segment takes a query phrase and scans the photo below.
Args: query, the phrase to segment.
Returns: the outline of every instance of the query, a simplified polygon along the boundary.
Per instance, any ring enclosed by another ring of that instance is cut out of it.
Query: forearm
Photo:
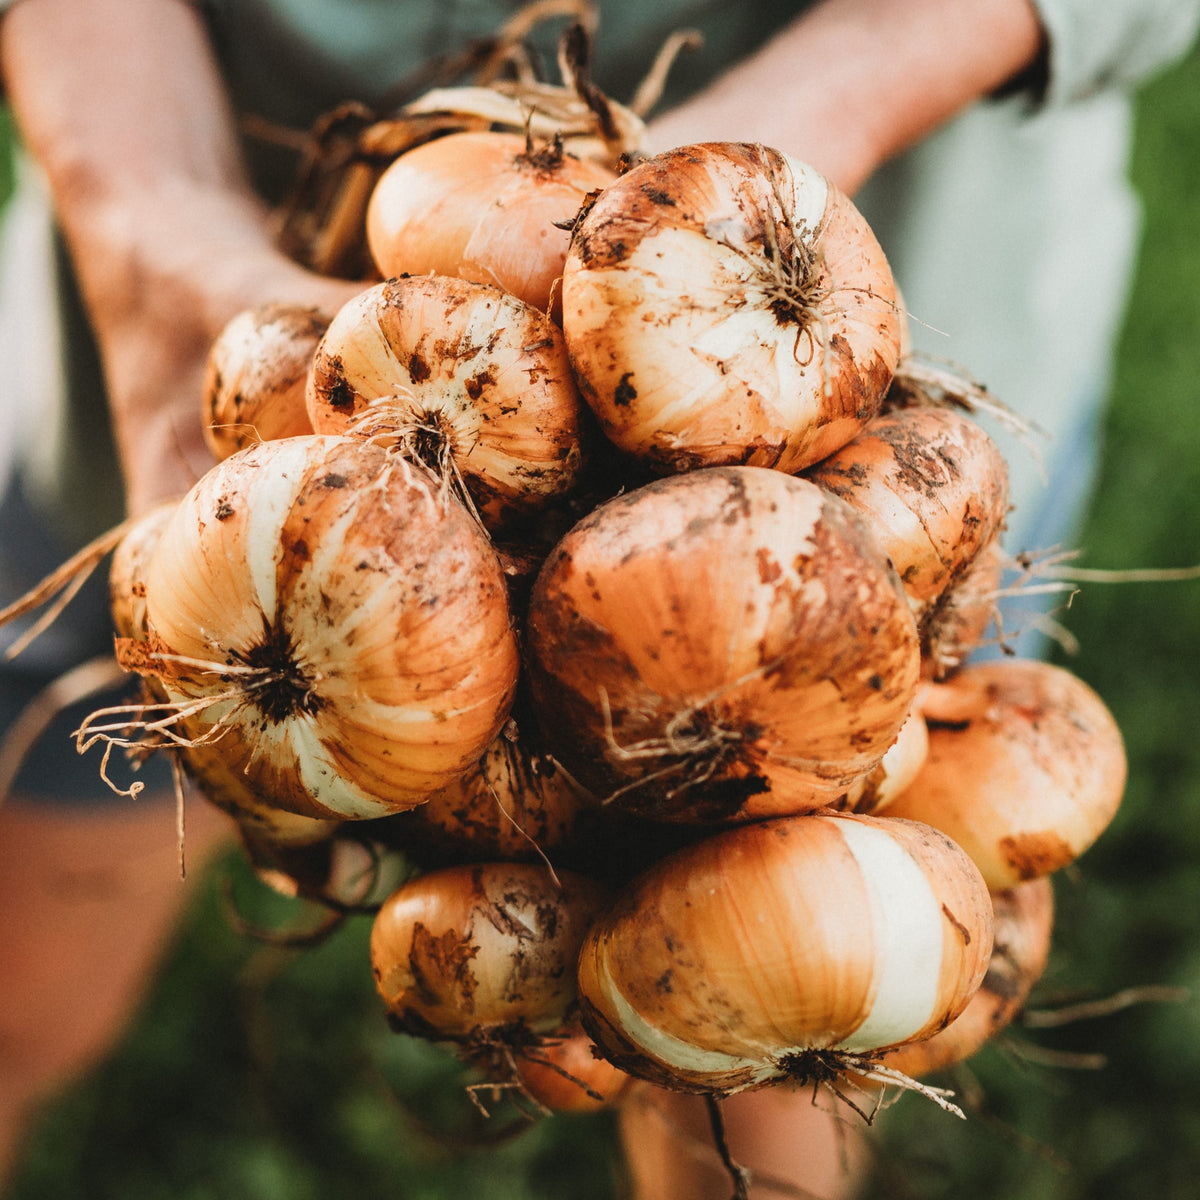
[[[758,53],[735,66],[708,89],[652,124],[651,139],[654,150],[700,140],[760,141],[797,155],[852,192],[882,163],[914,143],[978,99],[991,93],[1032,63],[1041,48],[1042,30],[1029,0],[822,0],[766,44]]]
[[[268,212],[246,181],[233,119],[200,17],[184,0],[19,0],[0,23],[0,68],[24,142],[45,171],[101,354],[133,509],[180,490],[209,461],[201,443],[199,382],[204,354],[223,324],[243,307],[275,299],[333,304],[347,293],[345,286],[322,281],[289,262],[272,247]]]

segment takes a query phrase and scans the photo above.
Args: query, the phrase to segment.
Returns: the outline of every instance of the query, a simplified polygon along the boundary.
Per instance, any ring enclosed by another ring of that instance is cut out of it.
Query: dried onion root
[[[490,528],[561,499],[575,486],[583,461],[583,413],[560,332],[546,316],[495,286],[438,276],[391,279],[366,290],[339,310],[318,347],[309,384],[307,405],[314,428],[321,433],[343,433],[389,443],[451,483],[457,478]]]

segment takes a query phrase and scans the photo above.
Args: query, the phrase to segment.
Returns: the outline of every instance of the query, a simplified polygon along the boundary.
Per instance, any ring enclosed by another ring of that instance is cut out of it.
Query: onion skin
[[[791,1078],[802,1082],[941,1028],[961,1012],[983,980],[992,946],[992,907],[980,873],[948,838],[919,823],[863,816],[810,814],[744,825],[717,833],[651,868],[596,921],[580,953],[579,967],[580,1014],[585,1027],[608,1059],[637,1077],[674,1090],[727,1094]]]
[[[109,571],[108,586],[110,613],[117,637],[143,642],[149,634],[146,606],[146,579],[148,566],[165,528],[176,507],[176,501],[167,501],[147,511],[129,526],[114,551]]]
[[[1008,472],[998,446],[975,421],[947,407],[921,406],[894,410],[874,418],[852,441],[811,469],[806,476],[839,496],[869,521],[874,535],[895,566],[909,596],[920,611],[932,603],[967,570],[980,551],[1002,531],[1008,509]]]
[[[191,739],[219,735],[214,748],[255,794],[304,817],[359,819],[408,809],[468,768],[504,724],[515,688],[517,655],[501,568],[482,531],[461,507],[443,497],[425,472],[359,440],[313,436],[258,443],[213,468],[185,497],[162,536],[147,573],[148,614],[155,641],[144,658],[175,702],[213,700],[180,724]]]
[[[313,433],[306,405],[307,381],[314,351],[329,322],[329,316],[316,308],[281,304],[268,304],[239,313],[226,324],[210,349],[206,360],[203,390],[203,431],[206,442],[218,461],[255,442]]]
[[[401,155],[385,171],[374,188],[367,208],[366,232],[371,254],[382,276],[439,274],[498,286],[543,312],[549,312],[570,241],[569,226],[590,193],[604,187],[616,177],[613,171],[595,161],[575,157],[550,142],[539,149],[530,146],[521,134],[497,131],[460,132],[429,141]]]
[[[848,199],[809,167],[761,144],[707,143],[668,151],[635,166],[602,192],[577,226],[563,276],[563,327],[582,394],[612,441],[667,473],[714,465],[747,464],[794,472],[827,456],[854,436],[880,408],[899,358],[900,322],[890,270],[872,231]]]
[[[494,739],[481,757],[462,776],[431,795],[427,801],[403,816],[404,827],[396,830],[398,836],[408,830],[414,845],[461,860],[532,860],[548,854],[556,858],[559,850],[577,843],[584,816],[595,803],[550,757],[531,748],[528,737],[504,730]]]
[[[1018,1017],[1032,989],[1044,973],[1050,953],[1054,919],[1054,894],[1050,878],[1042,877],[993,894],[994,926],[993,952],[981,986],[962,1013],[943,1029],[926,1039],[910,1042],[895,1050],[885,1052],[879,1062],[914,1078],[921,1078],[967,1060]]]
[[[1062,869],[1084,852],[1115,816],[1124,789],[1127,767],[1122,737],[1110,711],[1090,687],[1063,668],[1035,660],[1010,660],[966,666],[949,681],[928,686],[922,706],[930,734],[929,754],[917,778],[887,809],[888,814],[928,822],[951,836],[975,861],[991,888],[998,890]]]
[[[920,621],[922,644],[922,674],[926,679],[943,681],[961,668],[971,652],[982,644],[989,627],[995,625],[997,637],[1000,633],[998,601],[1010,560],[998,535],[981,548],[965,572],[922,613]]]
[[[620,1103],[636,1083],[632,1077],[600,1056],[594,1044],[576,1021],[561,1034],[545,1037],[535,1049],[515,1057],[515,1074],[524,1091],[538,1103],[553,1112],[588,1113],[600,1111]]]
[[[389,279],[366,290],[339,310],[316,351],[306,400],[313,427],[320,433],[351,433],[368,438],[405,433],[416,457],[432,466],[446,448],[484,519],[494,526],[557,501],[573,489],[583,463],[583,407],[573,380],[565,346],[557,326],[538,311],[493,286],[436,276]]]
[[[553,755],[597,798],[659,820],[724,821],[803,811],[836,802],[877,766],[909,714],[919,677],[916,626],[896,576],[855,515],[841,501],[803,480],[761,468],[730,466],[660,480],[601,506],[572,529],[552,552],[535,583],[528,612],[526,644],[530,688]]]
[[[606,901],[606,891],[585,876],[560,872],[558,884],[544,865],[485,863],[446,868],[417,877],[390,895],[375,916],[370,939],[370,957],[377,990],[389,1014],[405,1031],[434,1040],[471,1042],[482,1046],[498,1039],[518,1042],[562,1028],[572,1014],[576,998],[574,964],[585,932]]]

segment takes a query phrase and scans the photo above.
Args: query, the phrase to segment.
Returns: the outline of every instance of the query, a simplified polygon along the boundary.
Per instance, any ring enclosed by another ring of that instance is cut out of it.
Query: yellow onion
[[[998,535],[980,549],[969,566],[922,614],[919,625],[922,641],[922,673],[928,679],[943,680],[960,668],[970,653],[982,644],[989,628],[994,626],[998,638],[1002,633],[999,621],[998,603],[1009,558]]]
[[[165,528],[176,506],[177,501],[169,501],[153,507],[133,522],[122,536],[114,550],[109,572],[108,583],[110,612],[117,637],[142,641],[148,636],[146,608],[146,576],[149,563]]]
[[[177,710],[173,733],[200,752],[216,754],[253,792],[279,808],[308,817],[365,818],[409,808],[468,768],[505,721],[515,685],[517,657],[502,573],[485,536],[463,508],[443,498],[426,472],[359,440],[313,435],[256,444],[223,461],[200,480],[174,512],[148,568],[147,599],[152,639],[141,655],[143,669],[156,675]]]
[[[582,393],[610,438],[625,450],[651,460],[662,473],[723,464],[747,464],[796,471],[825,457],[851,438],[879,409],[899,359],[900,323],[890,269],[873,233],[850,201],[814,170],[780,152],[760,145],[711,143],[677,148],[640,163],[602,191],[578,224],[563,274],[563,328]]]
[[[243,311],[225,325],[207,354],[202,396],[204,437],[218,461],[253,443],[314,432],[306,408],[307,379],[316,345],[329,323],[329,316],[314,308],[294,305],[270,304]]]
[[[634,1078],[603,1058],[576,1019],[561,1032],[543,1037],[536,1046],[514,1056],[515,1077],[524,1092],[539,1104],[553,1112],[588,1113],[608,1108],[622,1101],[635,1083]]]
[[[998,890],[1064,868],[1088,848],[1111,821],[1122,797],[1127,769],[1122,737],[1110,712],[1091,687],[1063,668],[1037,660],[1012,659],[993,663],[969,664],[950,680],[929,686],[921,705],[929,728],[929,755],[915,780],[888,808],[888,814],[924,821],[944,831],[969,853],[992,888]]]
[[[307,400],[312,425],[319,433],[350,433],[369,438],[389,438],[439,473],[460,475],[480,513],[491,523],[545,506],[571,490],[581,469],[581,406],[560,331],[546,316],[495,286],[436,276],[387,280],[368,289],[339,310],[316,351]]]
[[[530,735],[512,728],[511,722],[462,776],[432,794],[425,802],[404,816],[398,835],[408,832],[416,845],[458,858],[468,857],[476,861],[531,859],[553,854],[577,841],[583,816],[595,802],[550,756],[531,745]]]
[[[724,820],[797,812],[836,802],[875,768],[909,715],[918,682],[919,656],[914,620],[894,572],[857,516],[841,501],[805,480],[753,466],[706,469],[654,482],[601,506],[572,529],[550,555],[534,586],[528,614],[527,641],[530,688],[553,754],[596,796],[651,817],[683,820]]]
[[[894,741],[876,767],[849,795],[845,806],[861,813],[876,813],[883,809],[907,788],[919,772],[928,754],[928,729],[922,712],[918,692],[918,699]]]
[[[1042,877],[993,894],[994,940],[992,955],[981,986],[962,1013],[943,1029],[926,1039],[911,1042],[884,1054],[880,1062],[915,1079],[946,1069],[969,1058],[1013,1021],[1023,1008],[1031,990],[1043,974],[1049,957],[1054,919],[1054,896],[1050,878]]]
[[[854,815],[809,814],[743,825],[716,833],[647,870],[595,923],[579,955],[579,988],[581,1021],[607,1058],[633,1075],[675,1090],[726,1094],[783,1080],[827,1082],[849,1068],[867,1068],[880,1050],[933,1034],[961,1013],[983,978],[992,946],[992,908],[985,885],[973,863],[947,837],[920,823]]]
[[[366,213],[366,233],[372,257],[382,276],[439,274],[496,285],[542,311],[549,311],[570,242],[570,225],[588,195],[613,180],[614,172],[597,162],[573,156],[554,138],[539,146],[521,134],[499,131],[456,132],[407,150],[388,167],[374,187]]]
[[[965,414],[946,407],[928,405],[897,409],[874,418],[854,439],[810,470],[806,476],[836,494],[866,518],[882,549],[889,555],[919,616],[969,568],[981,549],[1002,531],[1008,509],[1008,469],[998,447],[985,431]]]
[[[565,871],[554,876],[543,866],[530,864],[485,863],[445,868],[416,877],[389,896],[375,917],[370,937],[370,958],[377,989],[389,1015],[404,1030],[433,1040],[471,1043],[478,1046],[504,1042],[520,1045],[561,1028],[573,1012],[576,999],[574,964],[585,932],[605,902],[604,889],[586,877]]]

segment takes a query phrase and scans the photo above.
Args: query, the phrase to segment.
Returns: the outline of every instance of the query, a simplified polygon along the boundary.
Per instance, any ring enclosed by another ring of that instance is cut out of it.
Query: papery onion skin
[[[150,561],[178,501],[167,501],[152,508],[135,520],[122,536],[114,551],[109,570],[108,587],[110,614],[117,637],[139,641],[145,640],[149,633],[146,609],[146,577]]]
[[[594,1044],[576,1021],[560,1034],[548,1036],[528,1052],[515,1056],[516,1077],[524,1091],[536,1101],[553,1112],[587,1113],[600,1111],[621,1102],[635,1084],[634,1078],[600,1056]]]
[[[400,838],[406,832],[423,857],[428,853],[460,860],[531,860],[551,855],[556,861],[560,850],[578,844],[586,817],[596,802],[549,756],[539,751],[527,735],[505,728],[467,771],[403,817],[404,827],[395,829]]]
[[[502,726],[512,701],[518,664],[502,572],[485,535],[463,508],[444,497],[426,472],[359,440],[313,436],[258,443],[218,465],[195,486],[175,512],[150,565],[147,583],[149,621],[157,641],[149,660],[174,701],[211,698],[212,704],[180,723],[192,739],[207,736],[256,794],[305,817],[357,819],[408,809],[470,766]]]
[[[589,194],[610,184],[616,173],[597,162],[572,156],[553,142],[531,147],[523,135],[499,131],[456,132],[406,151],[387,168],[374,188],[367,210],[366,233],[372,256],[382,276],[439,274],[496,285],[545,313],[550,310],[570,240],[570,225]]]
[[[1004,549],[1000,537],[996,536],[981,548],[967,569],[922,612],[919,623],[922,642],[922,674],[926,678],[940,682],[951,676],[964,665],[972,651],[982,646],[990,628],[994,628],[997,640],[1002,636],[998,604],[1010,558]]]
[[[867,519],[880,546],[888,554],[918,611],[930,605],[967,570],[982,548],[1002,532],[1008,509],[1008,472],[1002,453],[984,429],[964,414],[945,407],[921,406],[893,410],[872,419],[854,439],[808,471],[807,477],[841,497]]]
[[[707,469],[655,482],[599,507],[558,543],[535,583],[528,615],[526,645],[531,690],[553,754],[599,799],[658,819],[719,821],[803,811],[836,802],[878,765],[909,713],[919,677],[916,625],[894,572],[856,515],[837,499],[804,480],[759,467]]]
[[[307,380],[315,349],[329,322],[329,315],[312,307],[275,303],[242,311],[228,322],[210,348],[206,361],[202,397],[204,438],[218,461],[255,442],[313,433],[306,405]]]
[[[559,328],[539,311],[493,286],[438,276],[388,279],[365,290],[338,311],[318,348],[308,386],[307,407],[317,432],[382,437],[401,431],[415,456],[433,467],[447,448],[481,514],[492,526],[555,502],[573,489],[583,463],[583,410]]]
[[[815,1061],[827,1067],[871,1057],[884,1048],[933,1033],[960,1013],[983,980],[992,946],[992,907],[979,871],[948,838],[920,823],[864,816],[809,814],[743,825],[714,834],[647,870],[597,921],[581,949],[579,968],[580,1013],[585,1027],[609,1060],[642,1079],[676,1090],[724,1094],[792,1078],[806,1081]]]
[[[1114,817],[1123,793],[1127,770],[1123,741],[1116,722],[1100,697],[1084,682],[1062,667],[1036,660],[1012,659],[968,665],[950,680],[928,686],[922,706],[930,732],[930,751],[916,780],[888,807],[888,814],[924,821],[943,830],[969,853],[992,888],[997,890],[1065,868],[1089,847]]]
[[[1051,947],[1055,908],[1052,883],[1047,876],[993,894],[994,928],[993,953],[981,986],[961,1014],[947,1026],[926,1039],[917,1040],[882,1055],[879,1062],[914,1078],[921,1078],[965,1061],[1011,1024],[1020,1013],[1030,993],[1046,969]]]
[[[447,868],[421,875],[390,895],[375,916],[370,939],[370,959],[377,990],[389,1014],[407,1031],[432,1040],[486,1042],[549,1033],[561,1028],[573,1013],[576,998],[574,964],[585,932],[606,902],[605,890],[588,878],[569,872],[552,873],[542,864],[481,863]]]
[[[879,410],[899,358],[900,324],[890,269],[874,235],[850,201],[812,169],[774,149],[742,143],[707,143],[671,150],[637,165],[602,192],[577,225],[563,278],[563,327],[582,394],[611,440],[667,473],[723,464],[746,464],[795,471],[818,461],[849,440]]]

